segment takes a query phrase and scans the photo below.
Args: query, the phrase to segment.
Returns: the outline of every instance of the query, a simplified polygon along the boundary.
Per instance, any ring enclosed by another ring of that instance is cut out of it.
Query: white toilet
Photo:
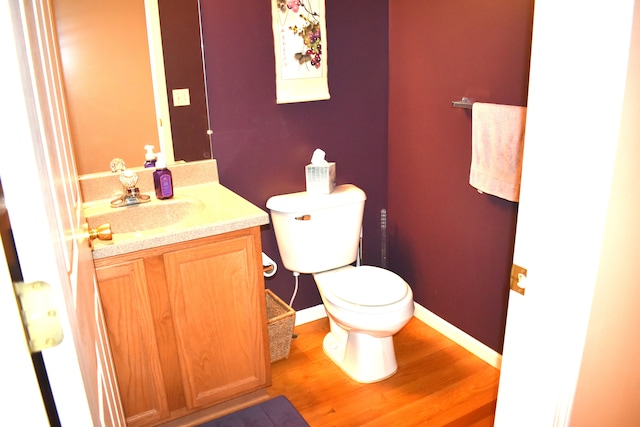
[[[312,273],[330,320],[330,330],[323,342],[324,351],[345,373],[358,382],[365,383],[380,381],[393,375],[398,370],[393,343],[393,336],[408,323],[414,312],[413,295],[411,288],[402,278],[390,271],[372,266],[352,266],[357,257],[366,194],[362,190],[351,184],[337,186],[331,194],[314,194],[303,192],[274,196],[268,200],[266,206],[270,211],[277,242],[284,267],[295,273]]]

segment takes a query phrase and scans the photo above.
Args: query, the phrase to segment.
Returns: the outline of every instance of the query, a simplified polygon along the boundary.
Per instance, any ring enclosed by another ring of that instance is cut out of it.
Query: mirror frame
[[[164,153],[167,164],[171,164],[175,162],[174,151],[171,128],[171,123],[164,61],[162,40],[158,0],[144,0],[147,31],[149,47],[151,72],[157,123],[159,144],[160,151]]]

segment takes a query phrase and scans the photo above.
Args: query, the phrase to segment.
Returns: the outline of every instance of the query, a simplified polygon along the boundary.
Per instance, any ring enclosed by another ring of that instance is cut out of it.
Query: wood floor
[[[322,341],[329,328],[327,318],[295,327],[295,333],[299,336],[292,341],[289,358],[272,363],[272,386],[267,390],[270,396],[285,395],[312,427],[327,426],[449,426],[453,427],[492,426],[493,422],[499,378],[499,371],[415,318],[394,338],[397,359],[399,367],[398,372],[389,379],[373,384],[360,384],[347,377],[322,351]]]

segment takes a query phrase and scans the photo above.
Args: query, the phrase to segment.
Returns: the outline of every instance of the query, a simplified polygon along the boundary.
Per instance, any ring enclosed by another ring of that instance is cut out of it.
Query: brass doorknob
[[[109,223],[106,223],[99,226],[95,229],[89,229],[89,236],[91,241],[97,238],[100,240],[112,240],[112,232],[111,227]]]

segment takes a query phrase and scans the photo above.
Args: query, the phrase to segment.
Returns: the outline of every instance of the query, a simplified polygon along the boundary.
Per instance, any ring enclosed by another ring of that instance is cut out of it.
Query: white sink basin
[[[205,208],[205,202],[194,198],[174,196],[174,198],[165,200],[158,200],[152,197],[150,202],[141,204],[114,208],[106,203],[85,207],[85,215],[90,228],[94,229],[103,224],[109,223],[113,234],[139,232],[181,224],[193,216],[197,215]]]

